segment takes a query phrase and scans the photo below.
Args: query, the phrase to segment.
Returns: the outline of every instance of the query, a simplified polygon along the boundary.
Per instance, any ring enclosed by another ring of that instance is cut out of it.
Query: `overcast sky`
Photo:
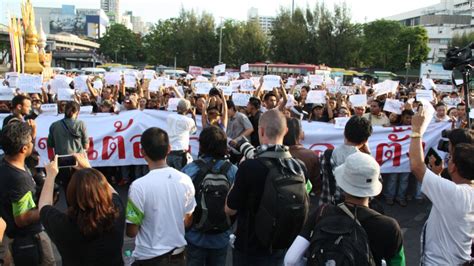
[[[242,20],[246,20],[248,8],[257,7],[260,16],[275,16],[280,7],[291,7],[292,0],[181,0],[120,0],[120,9],[121,13],[128,10],[133,11],[133,14],[140,16],[147,22],[155,22],[160,19],[164,19],[177,16],[182,5],[185,9],[194,9],[198,11],[206,11],[211,13],[217,18],[221,17]],[[346,2],[351,9],[353,20],[357,22],[362,22],[369,21],[389,16],[438,3],[441,0],[346,0]],[[31,0],[34,6],[49,7],[59,7],[63,4],[69,4],[76,5],[76,8],[100,8],[100,0]],[[19,0],[0,0],[0,14],[1,22],[5,23],[6,12],[19,13]],[[294,0],[295,6],[304,7],[308,5],[311,7],[318,1]],[[331,7],[336,3],[340,3],[344,1],[326,0],[325,3]]]

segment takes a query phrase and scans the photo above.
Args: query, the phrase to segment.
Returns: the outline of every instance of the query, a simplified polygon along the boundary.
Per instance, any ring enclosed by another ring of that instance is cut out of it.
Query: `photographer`
[[[426,265],[469,265],[471,258],[471,248],[474,235],[474,162],[474,144],[460,144],[450,147],[451,155],[448,164],[448,171],[453,181],[450,181],[439,177],[425,166],[422,139],[424,133],[421,126],[431,118],[426,116],[422,106],[419,111],[412,119],[412,130],[410,148],[410,163],[412,172],[422,185],[421,191],[429,198],[433,205],[428,219],[422,234],[422,253],[421,264]]]

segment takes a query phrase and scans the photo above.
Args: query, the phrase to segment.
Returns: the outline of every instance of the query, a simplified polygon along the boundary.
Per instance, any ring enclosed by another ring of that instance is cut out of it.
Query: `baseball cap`
[[[382,190],[382,184],[379,179],[380,175],[380,166],[372,156],[361,152],[357,152],[347,157],[345,163],[336,168],[334,173],[337,184],[342,190],[351,195],[358,197],[370,197],[377,196]]]

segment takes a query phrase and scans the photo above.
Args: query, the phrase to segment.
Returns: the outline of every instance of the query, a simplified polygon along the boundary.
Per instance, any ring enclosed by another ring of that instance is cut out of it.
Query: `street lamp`
[[[219,50],[219,56],[218,63],[221,64],[222,62],[222,39],[223,29],[223,25],[222,21],[223,17],[220,17],[220,33]]]
[[[410,68],[411,65],[410,60],[410,44],[408,44],[407,59],[406,63],[405,64],[406,71],[405,78],[405,86],[407,86],[408,82],[408,72]]]

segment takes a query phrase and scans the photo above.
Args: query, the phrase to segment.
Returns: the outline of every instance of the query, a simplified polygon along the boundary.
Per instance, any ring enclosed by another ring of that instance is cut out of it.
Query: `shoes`
[[[386,198],[385,201],[386,204],[391,206],[394,205],[394,200],[389,198]]]
[[[404,199],[399,199],[401,200],[397,200],[398,204],[402,207],[406,207],[407,205],[407,201]]]

